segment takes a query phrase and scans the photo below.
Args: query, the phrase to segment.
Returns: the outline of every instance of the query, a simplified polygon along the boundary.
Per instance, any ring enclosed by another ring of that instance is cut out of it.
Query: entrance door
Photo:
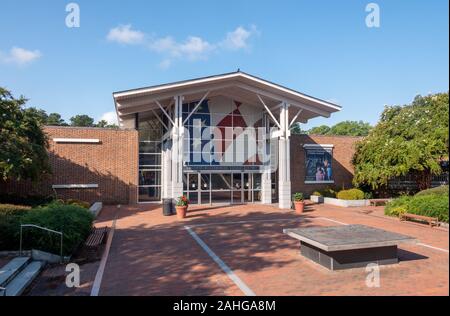
[[[215,203],[226,204],[233,204],[252,203],[260,201],[261,189],[261,174],[253,173],[213,173],[193,172],[191,173],[185,173],[183,177],[184,187],[184,194],[186,194],[191,204],[211,204]]]
[[[210,173],[211,187],[211,203],[232,203],[232,174],[224,173]]]
[[[234,173],[233,175],[232,192],[232,196],[233,198],[232,203],[235,204],[242,204],[243,202],[243,184],[242,186],[243,180],[243,173]]]

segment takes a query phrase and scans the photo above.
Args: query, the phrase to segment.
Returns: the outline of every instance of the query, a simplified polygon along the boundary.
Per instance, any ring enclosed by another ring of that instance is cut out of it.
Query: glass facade
[[[261,179],[260,168],[264,163],[262,158],[266,147],[266,131],[263,127],[264,116],[261,110],[252,106],[241,103],[225,97],[216,97],[204,101],[190,117],[185,124],[185,130],[183,144],[183,190],[192,204],[231,203],[249,203],[261,201]],[[153,116],[139,119],[139,202],[160,201],[162,196],[162,184],[163,180],[162,169],[162,157],[163,137],[167,130],[163,125],[170,126],[166,119],[161,115],[162,124],[160,120]],[[196,102],[182,104],[182,117],[184,121],[197,104]],[[171,139],[166,137],[166,141]]]
[[[161,199],[161,148],[162,144],[161,139],[164,131],[161,123],[155,118],[150,118],[138,123],[139,139],[139,174],[138,201],[141,202],[147,202],[160,201]]]
[[[203,171],[201,172],[196,172],[184,173],[183,182],[184,193],[188,198],[191,204],[233,203],[234,204],[261,202],[261,173],[248,173],[244,172],[234,173],[208,173]]]

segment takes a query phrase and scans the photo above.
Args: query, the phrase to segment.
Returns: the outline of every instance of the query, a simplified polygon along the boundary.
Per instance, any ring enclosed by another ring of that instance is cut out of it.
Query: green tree
[[[355,168],[354,185],[369,185],[374,189],[385,186],[390,178],[410,174],[414,176],[420,190],[429,188],[431,184],[431,176],[442,172],[440,164],[441,159],[448,159],[448,153],[449,123],[448,119],[449,111],[449,97],[448,92],[425,96],[417,96],[411,105],[386,107],[381,116],[379,123],[372,129],[367,137],[357,143],[353,163]]]
[[[41,109],[38,109],[34,107],[28,107],[30,108],[25,108],[23,111],[28,115],[36,117],[36,118],[40,123],[41,125],[45,125],[47,121],[48,117],[46,111]]]
[[[77,115],[70,118],[71,124],[70,124],[71,126],[86,127],[93,127],[94,125],[94,119],[90,117],[87,115]]]
[[[370,124],[362,121],[344,121],[339,123],[338,123],[331,127],[324,125],[314,127],[308,130],[308,134],[313,135],[329,135],[352,136],[367,136],[371,128],[372,128]]]
[[[300,123],[296,122],[295,125],[294,123],[290,130],[292,134],[296,134],[298,135],[302,134],[306,134],[306,131],[302,130]]]
[[[329,126],[325,125],[321,125],[321,126],[314,127],[309,130],[308,129],[308,134],[313,135],[328,135],[329,132],[331,128]]]
[[[50,172],[47,153],[48,141],[46,136],[42,129],[43,119],[42,112],[33,108],[24,109],[23,107],[28,100],[22,97],[15,99],[8,90],[0,87],[0,173],[3,180],[14,179],[18,180],[25,179],[37,180],[42,175]]]
[[[99,127],[104,128],[108,126],[108,122],[105,120],[101,120],[97,122],[96,127]]]
[[[46,125],[55,126],[65,126],[69,125],[64,121],[59,113],[50,113],[47,118]]]
[[[367,136],[372,128],[370,124],[362,121],[343,121],[331,127],[330,132],[329,130],[328,135],[334,135],[355,136]]]

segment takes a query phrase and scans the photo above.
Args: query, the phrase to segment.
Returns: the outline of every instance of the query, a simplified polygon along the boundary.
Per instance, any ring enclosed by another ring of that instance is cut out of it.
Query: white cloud
[[[168,37],[154,39],[153,41],[149,43],[149,47],[152,51],[169,56],[169,57],[184,58],[184,57],[190,60],[196,60],[206,58],[208,53],[214,50],[214,46],[208,42],[199,37],[193,36],[188,37],[184,42],[176,42],[172,37],[168,36]],[[166,59],[166,65],[168,60]]]
[[[107,112],[102,115],[99,120],[104,120],[108,122],[108,124],[116,124],[117,126],[118,122],[117,115],[115,111],[110,111],[112,112]]]
[[[25,49],[18,47],[14,47],[10,49],[9,53],[4,53],[0,51],[0,61],[4,63],[11,64],[17,64],[15,65],[23,66],[28,64],[36,60],[42,56],[41,52],[38,50],[33,50],[33,51]]]
[[[116,42],[122,44],[138,44],[143,42],[145,35],[143,32],[137,30],[133,30],[130,24],[126,25],[119,25],[118,27],[112,28],[109,32],[107,36],[107,40],[114,42]]]
[[[235,51],[249,48],[249,42],[251,37],[259,33],[254,25],[247,29],[241,26],[237,27],[234,31],[228,32],[223,40],[213,43],[199,36],[188,36],[184,41],[178,41],[171,36],[159,37],[147,37],[143,32],[131,29],[130,25],[115,27],[110,31],[107,37],[110,41],[129,44],[141,44],[145,45],[152,51],[161,55],[163,59],[158,66],[162,69],[167,69],[173,64],[174,60],[187,60],[192,61],[201,60],[205,60],[214,52],[219,52],[223,50],[230,50]],[[143,39],[148,38],[148,40]]]
[[[232,32],[228,32],[226,37],[225,40],[221,43],[224,47],[232,50],[236,50],[248,48],[249,44],[248,42],[251,36],[258,33],[258,32],[255,26],[253,26],[249,29],[245,29],[244,27],[240,26],[233,31]]]

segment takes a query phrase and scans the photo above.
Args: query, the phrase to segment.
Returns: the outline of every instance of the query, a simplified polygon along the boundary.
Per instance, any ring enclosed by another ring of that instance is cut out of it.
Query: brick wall
[[[133,204],[137,202],[138,134],[136,130],[126,130],[91,128],[63,127],[44,127],[49,139],[49,157],[53,175],[46,177],[39,183],[34,184],[27,182],[0,184],[0,190],[4,192],[20,194],[48,195],[53,194],[52,184],[98,184],[98,188],[86,189],[56,189],[57,196],[64,199],[73,198],[89,202],[100,201],[107,203]],[[99,139],[101,143],[55,143],[52,138],[70,138]]]
[[[303,135],[291,135],[291,185],[292,193],[297,192],[302,192],[309,195],[316,190],[320,190],[332,186],[343,187],[348,188],[352,187],[352,181],[354,170],[351,161],[354,151],[355,142],[362,138],[358,137],[338,136]],[[334,184],[305,184],[305,152],[303,148],[303,144],[330,144],[334,145],[333,152],[333,159],[332,163]]]

